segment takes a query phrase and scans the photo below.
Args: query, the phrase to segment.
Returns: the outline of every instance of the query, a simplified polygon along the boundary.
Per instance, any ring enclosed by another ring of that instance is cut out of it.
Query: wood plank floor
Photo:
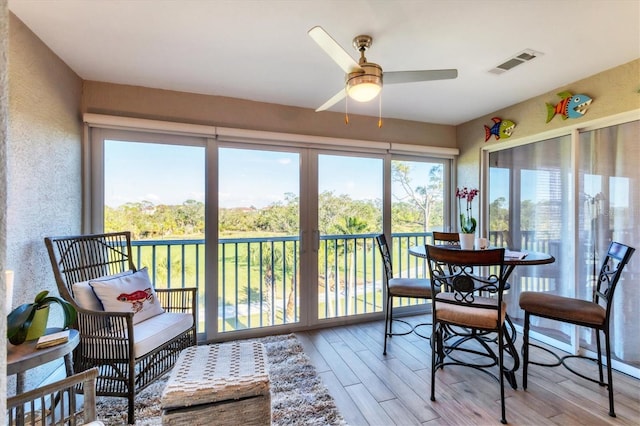
[[[382,353],[384,322],[378,321],[369,323],[296,333],[348,424],[353,426],[366,425],[471,425],[500,424],[500,396],[498,382],[487,375],[469,368],[455,366],[436,371],[436,402],[430,402],[430,367],[431,359],[429,341],[414,334],[393,337],[389,343],[386,357]],[[528,389],[522,390],[522,368],[517,373],[518,389],[514,390],[505,383],[506,409],[507,422],[513,425],[640,425],[640,380],[614,371],[614,382],[616,418],[608,417],[608,396],[606,388],[577,377],[562,367],[548,368],[530,365]],[[427,315],[407,319],[414,324],[431,321]],[[587,371],[597,371],[589,362],[579,360]],[[521,345],[520,337],[516,344],[519,351]],[[429,335],[430,328],[421,328]]]

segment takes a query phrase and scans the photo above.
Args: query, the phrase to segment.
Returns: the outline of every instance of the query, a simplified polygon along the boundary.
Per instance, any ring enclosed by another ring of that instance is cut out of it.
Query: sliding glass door
[[[636,164],[640,154],[640,122],[632,121],[601,128],[579,130],[573,134],[504,149],[496,149],[487,153],[488,183],[488,226],[492,245],[527,251],[543,251],[551,254],[557,259],[553,265],[517,267],[510,279],[511,289],[507,294],[508,312],[515,323],[522,324],[523,314],[517,303],[521,291],[537,291],[590,300],[601,262],[612,240],[637,248],[640,237],[640,190],[640,170]],[[626,267],[615,296],[612,328],[613,356],[616,361],[615,368],[640,377],[640,344],[635,337],[640,333],[640,291],[635,283],[640,275],[640,256],[634,256]],[[536,337],[570,352],[581,350],[595,351],[595,336],[591,331],[535,317],[531,325]]]
[[[489,237],[491,245],[521,251],[539,251],[551,254],[557,259],[550,265],[517,267],[510,278],[511,288],[505,295],[509,315],[515,323],[523,324],[523,313],[517,304],[521,291],[542,291],[569,297],[575,296],[573,281],[573,249],[573,221],[568,219],[573,211],[571,193],[571,137],[565,136],[489,153]],[[571,327],[538,318],[532,324],[533,328],[553,337],[566,345],[571,345]]]
[[[639,249],[640,233],[640,170],[637,163],[640,158],[640,122],[634,122],[582,132],[579,139],[579,162],[578,181],[580,197],[578,207],[578,235],[581,243],[577,252],[577,293],[580,298],[590,298],[601,260],[606,254],[610,241],[618,241]],[[640,288],[637,284],[640,277],[640,255],[636,252],[627,266],[616,291],[611,336],[613,357],[640,369],[640,341],[636,338],[640,333]],[[579,346],[595,350],[595,340],[593,334],[581,329],[579,336]]]
[[[382,230],[382,210],[383,159],[324,153],[308,149],[296,150],[255,147],[238,148],[225,146],[218,149],[218,281],[217,286],[218,316],[217,333],[257,328],[313,324],[319,320],[378,312],[382,310],[383,284],[373,236]],[[306,192],[301,193],[302,181],[306,178]]]
[[[318,268],[318,318],[323,319],[358,315],[381,312],[383,308],[383,282],[374,235],[382,233],[383,167],[383,159],[357,156],[349,156],[338,154],[319,154],[318,158],[318,225],[319,233]]]
[[[217,298],[218,311],[217,332],[225,332],[298,323],[300,319],[300,279],[299,272],[300,258],[300,153],[282,150],[248,149],[221,147],[218,151],[218,265]]]

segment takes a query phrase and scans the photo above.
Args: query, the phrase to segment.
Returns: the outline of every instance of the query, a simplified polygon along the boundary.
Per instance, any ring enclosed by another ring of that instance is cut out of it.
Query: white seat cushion
[[[156,349],[163,344],[191,328],[193,324],[193,317],[191,313],[181,313],[165,312],[138,323],[133,326],[134,330],[134,357],[138,358]],[[94,353],[100,356],[105,356],[102,346],[103,342],[98,342],[92,352],[90,349],[89,353]],[[98,332],[95,334],[111,334],[108,329],[106,333]],[[92,345],[92,342],[85,342],[84,345]],[[125,337],[127,333],[125,329]]]
[[[193,324],[193,316],[189,313],[177,313],[167,312],[154,316],[135,325],[134,326],[134,353],[137,358],[153,350],[189,329]]]

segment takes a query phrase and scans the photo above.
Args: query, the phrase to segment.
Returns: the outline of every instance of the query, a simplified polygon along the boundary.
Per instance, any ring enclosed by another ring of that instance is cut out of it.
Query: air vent
[[[489,71],[490,73],[497,74],[501,74],[514,68],[539,56],[543,55],[543,53],[529,49],[527,49],[514,55],[510,58],[506,60],[502,63]]]

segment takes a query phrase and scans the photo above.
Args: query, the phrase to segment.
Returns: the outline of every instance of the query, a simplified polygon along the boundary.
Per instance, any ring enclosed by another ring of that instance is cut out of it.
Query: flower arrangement
[[[473,200],[479,193],[479,189],[469,189],[466,187],[461,188],[463,189],[457,188],[456,191],[456,198],[458,198],[459,207],[460,215],[460,233],[472,234],[475,232],[477,221],[472,215],[471,210],[471,204]],[[462,211],[461,202],[463,199],[466,200],[466,213]]]

